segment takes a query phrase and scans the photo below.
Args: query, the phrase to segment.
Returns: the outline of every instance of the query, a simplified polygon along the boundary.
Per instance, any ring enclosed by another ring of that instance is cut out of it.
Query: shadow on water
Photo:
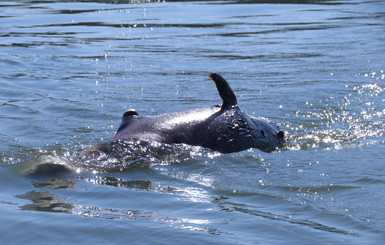
[[[81,216],[91,218],[114,220],[137,220],[171,224],[177,228],[198,231],[216,235],[225,234],[229,234],[214,227],[216,222],[205,219],[187,218],[172,217],[172,214],[166,211],[150,211],[139,209],[130,209],[108,208],[91,205],[83,205],[72,202],[67,198],[60,197],[57,190],[77,190],[79,181],[96,185],[107,186],[111,186],[128,189],[135,191],[146,192],[162,193],[191,198],[191,189],[174,187],[165,185],[148,180],[128,180],[111,176],[94,175],[93,177],[86,177],[83,175],[74,175],[67,177],[46,177],[42,179],[41,177],[36,177],[32,182],[33,187],[37,189],[47,189],[43,191],[32,190],[20,195],[16,195],[16,198],[30,201],[31,203],[20,205],[19,210],[28,211],[56,213],[62,213]]]
[[[64,200],[60,198],[55,195],[48,192],[42,192],[30,191],[24,194],[15,196],[18,197],[16,198],[31,200],[32,204],[26,204],[21,206],[20,209],[23,210],[33,211],[52,212],[71,213],[74,206],[70,203],[65,202]]]
[[[359,236],[359,234],[354,232],[318,222],[305,219],[296,218],[264,210],[241,203],[230,201],[230,197],[208,194],[203,188],[187,187],[177,187],[150,180],[130,180],[123,177],[121,178],[111,175],[105,176],[96,174],[92,177],[87,177],[83,175],[78,175],[66,178],[62,177],[46,177],[42,179],[32,181],[32,185],[37,189],[16,196],[16,198],[31,201],[18,207],[22,210],[27,211],[47,212],[54,213],[63,213],[91,218],[114,220],[137,220],[171,224],[176,228],[193,230],[207,233],[215,235],[232,234],[227,231],[220,229],[219,225],[228,221],[219,222],[215,220],[205,219],[172,217],[172,213],[165,211],[151,211],[140,209],[130,209],[108,208],[91,205],[83,205],[72,202],[67,198],[59,196],[57,190],[76,190],[80,181],[96,185],[117,187],[131,190],[137,192],[148,192],[165,194],[184,201],[189,200],[195,203],[197,202],[214,204],[220,212],[233,213],[240,213],[254,217],[262,220],[267,220],[284,224],[298,226],[348,236]],[[270,229],[275,230],[279,229],[273,224],[267,222],[266,226],[270,226]],[[282,228],[286,232],[292,232],[290,227]],[[304,237],[305,239],[317,241],[317,238]],[[46,189],[46,191],[36,191],[40,189]],[[278,197],[271,196],[270,198],[275,199]],[[266,195],[263,199],[269,199]]]

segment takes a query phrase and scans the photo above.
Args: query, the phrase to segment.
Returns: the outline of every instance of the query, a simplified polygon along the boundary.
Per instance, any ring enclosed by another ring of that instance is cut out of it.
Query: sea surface
[[[318,0],[127,1],[119,0],[49,1],[21,0],[17,1],[0,1],[0,235],[2,244],[306,244],[385,244],[385,0]],[[155,144],[127,149],[127,157],[120,159],[102,159],[96,162],[77,162],[77,156],[93,145],[107,141],[114,136],[125,110],[136,109],[140,115],[151,115],[210,106],[222,103],[215,87],[208,77],[209,72],[219,72],[227,79],[237,95],[240,108],[250,115],[266,117],[277,123],[286,134],[287,143],[284,149],[273,153],[264,153],[256,149],[230,154],[223,154],[194,146]],[[69,165],[75,171],[65,171]]]

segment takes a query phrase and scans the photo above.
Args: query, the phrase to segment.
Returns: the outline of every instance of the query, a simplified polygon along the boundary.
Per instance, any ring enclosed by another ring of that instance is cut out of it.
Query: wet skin
[[[200,146],[224,153],[228,153],[242,151],[251,148],[257,148],[265,152],[271,152],[282,147],[284,143],[284,133],[274,124],[267,119],[252,117],[243,112],[238,106],[236,96],[226,80],[220,75],[212,72],[209,76],[214,82],[223,101],[222,105],[177,112],[173,112],[154,116],[141,116],[134,110],[129,110],[124,113],[121,124],[114,138],[108,143],[94,146],[92,150],[98,150],[107,153],[113,150],[115,145],[127,141],[154,141],[169,144],[173,144],[182,143],[192,145]]]

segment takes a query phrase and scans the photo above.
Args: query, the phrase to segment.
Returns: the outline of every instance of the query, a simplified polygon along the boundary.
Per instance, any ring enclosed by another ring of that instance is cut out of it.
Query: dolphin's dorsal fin
[[[237,101],[235,93],[233,91],[226,80],[220,75],[217,73],[210,73],[209,76],[210,79],[213,80],[216,85],[218,92],[223,101],[222,107],[222,111],[223,110],[228,108],[237,106]]]

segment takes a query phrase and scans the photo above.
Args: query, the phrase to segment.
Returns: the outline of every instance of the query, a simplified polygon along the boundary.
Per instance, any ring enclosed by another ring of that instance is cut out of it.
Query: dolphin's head
[[[252,136],[254,140],[254,147],[266,152],[271,152],[283,147],[285,142],[284,137],[284,132],[280,131],[279,127],[265,118],[260,117],[260,118],[251,117],[252,124]]]

